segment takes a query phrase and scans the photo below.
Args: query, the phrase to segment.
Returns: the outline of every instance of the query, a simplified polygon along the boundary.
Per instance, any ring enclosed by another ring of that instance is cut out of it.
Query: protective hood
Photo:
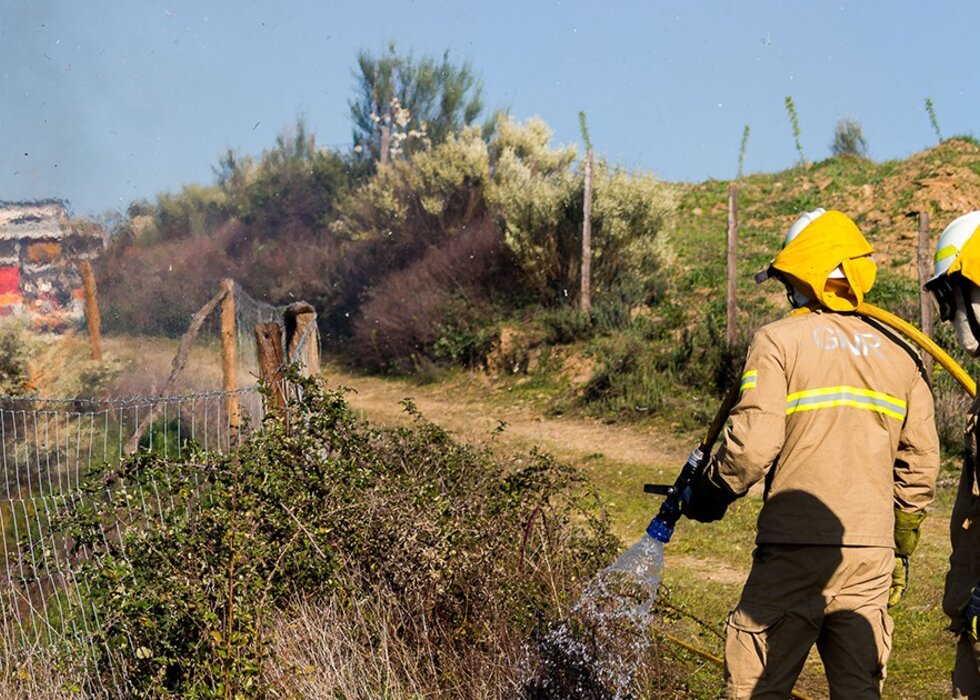
[[[850,218],[838,211],[830,210],[812,222],[774,258],[771,267],[798,290],[824,307],[834,311],[854,311],[874,284],[876,276],[876,265],[870,257],[874,250]],[[828,284],[828,277],[839,266],[847,283]]]
[[[980,287],[980,236],[975,235],[971,235],[963,245],[953,262],[949,267],[945,274],[950,275],[959,272],[964,277],[976,285]]]

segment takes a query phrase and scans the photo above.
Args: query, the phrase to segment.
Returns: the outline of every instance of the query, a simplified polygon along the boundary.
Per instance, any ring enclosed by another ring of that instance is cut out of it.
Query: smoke
[[[71,24],[53,0],[5,2],[0,18],[0,160],[0,200],[70,198],[74,193],[71,181],[85,181],[86,157],[92,152],[84,125],[85,105],[73,75],[72,56],[76,42],[69,42]]]

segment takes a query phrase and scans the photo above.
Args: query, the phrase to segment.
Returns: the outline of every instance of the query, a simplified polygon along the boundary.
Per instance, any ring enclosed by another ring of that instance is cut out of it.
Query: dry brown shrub
[[[77,679],[68,677],[52,655],[42,650],[35,650],[25,656],[11,654],[6,649],[0,667],[0,700],[14,699],[23,700],[77,700],[84,697],[77,689]]]
[[[972,400],[959,386],[955,385],[951,387],[941,386],[934,387],[935,416],[937,429],[942,447],[947,451],[956,454],[962,453],[964,441],[964,425]]]
[[[491,221],[484,219],[462,231],[405,268],[393,273],[370,291],[354,329],[355,355],[359,363],[373,370],[412,371],[421,361],[443,359],[469,364],[480,363],[490,349],[486,321],[491,312],[493,300],[508,292],[508,283],[504,282],[507,254],[500,231]]]
[[[347,700],[386,698],[429,698],[436,700],[455,698],[504,698],[517,696],[522,653],[520,636],[507,633],[502,622],[499,633],[488,635],[493,645],[448,645],[437,623],[411,604],[392,596],[375,595],[356,600],[301,601],[288,610],[274,627],[279,631],[272,648],[272,660],[265,670],[273,698],[318,698],[341,697]]]

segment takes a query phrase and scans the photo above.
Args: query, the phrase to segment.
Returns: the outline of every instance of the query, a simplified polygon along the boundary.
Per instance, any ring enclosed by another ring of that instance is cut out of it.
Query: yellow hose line
[[[860,303],[854,311],[859,315],[864,316],[878,320],[904,335],[927,352],[958,381],[972,398],[977,398],[977,384],[956,361],[928,336],[912,325],[901,318],[879,307],[866,303]],[[810,308],[802,307],[791,312],[791,316],[803,315],[810,312]]]
[[[722,659],[713,655],[708,652],[698,648],[659,628],[658,632],[671,642],[699,656],[720,666],[724,663]],[[794,690],[791,693],[791,697],[797,700],[810,700],[810,698]]]
[[[976,398],[977,394],[977,388],[976,383],[955,360],[951,357],[929,337],[913,326],[899,317],[885,310],[867,303],[862,303],[856,308],[856,313],[881,321],[896,330],[902,333],[925,350],[961,384],[971,397]]]

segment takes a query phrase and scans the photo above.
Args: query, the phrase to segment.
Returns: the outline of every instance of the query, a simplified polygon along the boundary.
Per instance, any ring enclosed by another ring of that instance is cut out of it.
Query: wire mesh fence
[[[170,461],[185,458],[195,449],[225,452],[235,449],[263,420],[263,401],[256,387],[237,392],[241,423],[233,427],[226,412],[227,392],[116,401],[77,401],[0,397],[0,468],[0,631],[5,659],[27,657],[68,642],[81,649],[101,622],[86,608],[87,592],[83,571],[87,553],[52,526],[53,519],[68,506],[75,508],[85,499],[98,500],[119,512],[115,528],[103,536],[122,542],[122,532],[136,523],[143,527],[154,524],[154,509],[165,499],[173,499],[167,484],[149,483],[130,490],[94,489],[85,479],[95,470],[107,470],[120,463],[136,430],[138,448]],[[105,677],[98,679],[106,696],[125,697],[124,669],[118,669],[118,683],[108,688]],[[113,650],[104,649],[99,652],[113,657]],[[148,424],[146,416],[158,416]]]
[[[57,523],[60,515],[89,508],[110,514],[111,527],[102,530],[103,545],[124,548],[127,530],[162,527],[164,505],[189,496],[151,478],[115,480],[103,477],[121,466],[128,455],[141,450],[169,462],[183,463],[199,450],[232,454],[262,423],[266,406],[258,384],[234,391],[186,392],[168,396],[102,400],[0,396],[0,676],[15,671],[28,684],[50,672],[43,660],[65,657],[64,649],[75,650],[69,655],[76,685],[89,697],[130,698],[123,659],[134,656],[109,647],[97,634],[103,624],[92,602],[92,591],[86,576],[90,551]],[[271,305],[255,300],[234,284],[233,291],[237,372],[260,376],[254,329],[257,323],[280,322],[283,346],[290,345],[285,362],[315,362],[306,374],[318,372],[319,346],[315,318],[290,340],[286,338],[290,307]],[[188,334],[190,343],[207,346],[209,362],[220,362],[222,333],[221,308],[216,306]],[[299,390],[284,383],[271,389],[280,397],[296,395]],[[93,672],[95,656],[112,674]],[[178,349],[171,378],[180,370]]]

